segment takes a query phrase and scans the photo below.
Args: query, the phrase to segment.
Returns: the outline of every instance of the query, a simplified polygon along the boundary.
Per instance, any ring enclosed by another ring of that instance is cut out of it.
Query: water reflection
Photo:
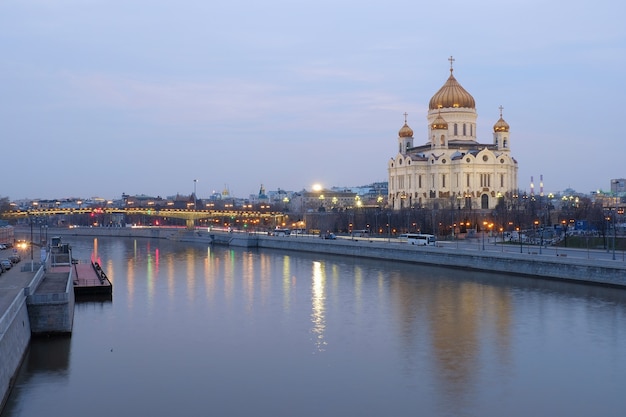
[[[325,351],[326,342],[324,339],[324,333],[326,325],[325,310],[325,304],[326,300],[325,291],[326,279],[322,262],[314,261],[312,265],[312,281],[311,286],[312,300],[311,298],[312,307],[311,320],[313,325],[312,330],[314,337],[315,346],[318,351]]]
[[[54,374],[54,384],[64,398],[81,398],[84,385],[107,383],[108,410],[92,410],[92,417],[129,414],[124,399],[140,399],[141,415],[171,416],[171,404],[182,404],[190,414],[247,415],[369,415],[506,416],[544,414],[577,416],[588,410],[582,398],[597,397],[591,414],[609,416],[626,403],[614,387],[626,385],[626,328],[626,291],[418,266],[329,256],[187,245],[155,240],[97,240],[75,246],[103,260],[108,275],[115,281],[113,304],[82,304],[76,309],[75,332],[64,352],[45,347],[52,356],[32,355],[25,364],[12,404],[21,404],[34,415],[44,415],[52,403],[33,380]],[[73,404],[57,404],[60,415],[80,415]],[[545,401],[544,409],[532,408],[539,401]],[[8,415],[21,415],[13,405]],[[85,396],[84,410],[93,397]]]

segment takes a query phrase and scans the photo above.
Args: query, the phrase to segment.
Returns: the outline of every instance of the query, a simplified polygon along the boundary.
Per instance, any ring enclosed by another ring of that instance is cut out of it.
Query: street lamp
[[[485,221],[483,222],[482,239],[482,249],[484,252],[485,248],[485,231],[487,224],[487,222]]]
[[[197,202],[196,189],[196,185],[198,180],[196,179],[193,180],[194,186],[194,211],[197,210]]]

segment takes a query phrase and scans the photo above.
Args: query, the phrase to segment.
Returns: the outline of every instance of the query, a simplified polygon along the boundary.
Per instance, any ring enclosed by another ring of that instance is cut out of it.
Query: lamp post
[[[483,222],[482,239],[482,249],[484,252],[485,248],[485,231],[487,224],[486,220],[485,222]]]
[[[617,216],[617,202],[615,202],[615,212],[613,216],[612,215],[613,219],[613,247],[612,260],[616,260],[615,252],[616,242],[616,221],[615,217]]]
[[[536,242],[536,237],[539,225],[539,221],[537,220],[535,220],[534,223],[535,228],[534,232],[534,236],[533,237],[534,242]],[[539,252],[541,255],[541,242],[540,244]]]
[[[35,271],[34,270],[34,266],[33,264],[34,260],[33,255],[33,222],[32,217],[29,217],[30,223],[30,247],[31,267],[31,272]]]
[[[193,180],[194,186],[194,211],[197,210],[197,202],[196,189],[196,185],[198,180],[196,179]]]

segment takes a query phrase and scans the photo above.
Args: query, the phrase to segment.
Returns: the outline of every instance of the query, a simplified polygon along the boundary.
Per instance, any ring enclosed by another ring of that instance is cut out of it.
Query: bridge
[[[100,208],[86,207],[84,208],[44,208],[24,210],[12,210],[0,213],[0,217],[9,220],[36,217],[66,216],[77,215],[110,215],[119,214],[127,216],[140,215],[155,217],[182,219],[186,221],[186,227],[192,230],[198,220],[211,219],[219,219],[223,222],[225,219],[229,224],[232,221],[247,224],[256,224],[263,220],[272,220],[271,225],[278,225],[288,220],[288,215],[281,212],[258,211],[248,210],[205,210],[183,209],[141,208],[113,208],[106,207]]]

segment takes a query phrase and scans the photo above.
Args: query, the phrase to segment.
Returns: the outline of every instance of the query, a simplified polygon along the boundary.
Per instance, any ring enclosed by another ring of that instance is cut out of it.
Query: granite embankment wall
[[[414,246],[401,243],[393,243],[362,240],[355,241],[347,240],[329,240],[286,237],[255,236],[258,247],[286,250],[302,251],[376,259],[398,261],[466,269],[503,273],[522,276],[528,276],[606,285],[622,286],[626,287],[626,264],[607,261],[599,261],[591,262],[585,259],[558,257],[539,257],[535,254],[521,253],[507,253],[472,251],[460,251],[455,248]]]
[[[0,318],[0,411],[2,409],[12,386],[15,374],[20,365],[27,348],[30,341],[31,334],[25,293],[18,294],[13,302]]]
[[[22,278],[10,277],[3,277],[3,279],[15,279],[14,285],[18,287],[14,297],[0,312],[0,410],[2,410],[11,390],[15,376],[26,352],[32,335],[39,333],[47,334],[51,333],[70,334],[72,329],[74,302],[74,296],[71,276],[65,279],[64,293],[35,294],[46,275],[46,271],[42,265],[31,275],[29,274]]]
[[[200,230],[190,231],[182,229],[134,228],[79,228],[75,229],[59,229],[57,234],[83,236],[107,236],[160,238],[180,241],[210,243],[233,246],[265,248],[294,251],[304,251],[317,253],[416,263],[457,268],[561,280],[626,287],[626,264],[621,262],[565,257],[538,256],[534,254],[507,252],[501,253],[490,251],[465,251],[450,247],[422,247],[384,241],[370,241],[366,239],[350,240],[346,239],[326,240],[314,237],[279,237],[260,234],[232,233]],[[51,229],[49,233],[57,233],[56,229]]]

